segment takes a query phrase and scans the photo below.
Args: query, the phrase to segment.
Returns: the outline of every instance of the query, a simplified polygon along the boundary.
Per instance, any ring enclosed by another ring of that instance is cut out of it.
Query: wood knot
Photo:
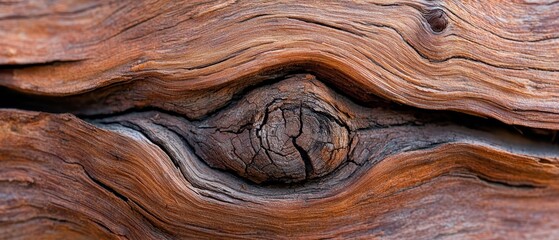
[[[321,177],[335,170],[346,160],[348,152],[350,130],[338,116],[335,108],[331,106],[327,99],[322,98],[325,94],[322,87],[318,88],[309,82],[286,81],[280,84],[251,93],[244,101],[208,121],[205,126],[199,126],[188,139],[195,139],[191,144],[198,155],[212,167],[233,172],[255,183],[294,183]]]
[[[448,24],[448,20],[446,15],[444,11],[441,9],[432,9],[427,12],[424,16],[424,17],[427,21],[432,31],[437,33],[441,32],[446,28]]]

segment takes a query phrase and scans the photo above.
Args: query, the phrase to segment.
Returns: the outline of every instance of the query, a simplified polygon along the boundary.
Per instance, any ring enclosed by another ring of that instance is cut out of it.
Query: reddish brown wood
[[[559,155],[559,5],[554,1],[461,1],[457,0],[421,1],[114,1],[0,1],[0,239],[69,239],[284,238],[420,238],[505,238],[554,239],[559,237]]]

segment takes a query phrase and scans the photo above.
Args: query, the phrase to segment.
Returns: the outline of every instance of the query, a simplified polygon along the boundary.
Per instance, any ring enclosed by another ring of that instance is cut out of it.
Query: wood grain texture
[[[57,115],[5,110],[2,114],[2,182],[3,236],[30,238],[47,229],[55,236],[72,233],[92,237],[161,238],[190,237],[270,238],[279,236],[290,237],[414,237],[431,238],[448,235],[455,237],[548,237],[558,234],[556,219],[559,213],[556,202],[559,193],[557,177],[559,173],[557,158],[513,153],[487,145],[467,143],[444,144],[437,147],[394,154],[368,169],[364,169],[332,188],[316,183],[306,187],[286,189],[280,194],[267,187],[255,186],[226,174],[209,168],[179,146],[172,149],[184,162],[191,161],[187,168],[180,163],[178,170],[163,150],[134,130],[119,128],[114,132],[100,129],[69,115]],[[37,231],[21,231],[25,229],[37,229]]]
[[[190,95],[205,97],[214,105],[222,105],[239,86],[262,80],[261,74],[271,70],[298,67],[327,76],[334,75],[344,77],[336,83],[362,95],[373,93],[398,102],[422,108],[457,110],[496,118],[507,123],[533,127],[557,129],[558,119],[559,39],[557,14],[559,6],[552,1],[381,1],[292,1],[253,2],[249,1],[193,1],[181,2],[123,1],[102,3],[82,1],[55,4],[23,3],[8,4],[3,9],[1,28],[3,32],[1,63],[8,65],[1,75],[0,84],[16,90],[39,95],[72,95],[111,85],[134,82],[101,99],[103,104],[121,110],[139,106],[155,106],[193,116],[204,115],[203,107],[187,100]],[[434,33],[429,22],[439,11],[447,23],[443,31]],[[228,86],[217,96],[206,96],[208,90]]]
[[[0,238],[5,239],[145,239],[364,238],[413,239],[462,238],[555,239],[559,237],[559,98],[559,3],[553,0],[475,1],[444,0],[300,1],[0,1],[0,215]]]

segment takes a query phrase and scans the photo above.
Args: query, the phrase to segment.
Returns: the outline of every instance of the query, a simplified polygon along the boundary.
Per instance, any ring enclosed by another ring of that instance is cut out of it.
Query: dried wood
[[[553,0],[477,1],[442,0],[304,1],[0,1],[0,148],[0,239],[137,239],[232,238],[236,239],[319,238],[386,238],[390,239],[479,238],[507,238],[554,239],[559,237],[559,56],[559,3]]]

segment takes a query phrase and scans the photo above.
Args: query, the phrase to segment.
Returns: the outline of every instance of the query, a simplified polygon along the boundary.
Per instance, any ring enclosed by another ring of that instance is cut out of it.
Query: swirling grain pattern
[[[150,1],[22,1],[0,0],[0,107],[0,239],[186,239],[283,239],[354,238],[422,239],[455,238],[556,239],[559,235],[559,156],[559,2],[552,0],[450,0],[254,1],[236,0]]]
[[[251,188],[245,181],[232,186],[219,186],[218,176],[213,176],[210,170],[187,169],[189,177],[185,178],[162,150],[134,130],[109,131],[100,129],[69,115],[58,115],[6,110],[1,113],[2,181],[2,237],[31,238],[47,230],[54,238],[71,234],[96,238],[174,238],[178,237],[227,238],[271,238],[279,236],[313,238],[348,237],[410,237],[433,238],[446,235],[457,237],[535,237],[558,235],[556,218],[559,214],[556,202],[559,193],[557,157],[532,157],[489,146],[468,143],[444,144],[434,148],[395,154],[383,160],[343,189],[321,189],[323,196],[295,192],[283,197],[268,195],[251,195],[233,190]],[[186,155],[184,161],[193,161],[192,156]]]
[[[344,81],[338,84],[361,94],[373,93],[398,102],[422,108],[458,110],[496,118],[506,123],[542,128],[557,129],[559,108],[558,100],[559,58],[559,5],[552,1],[379,1],[185,1],[128,1],[108,2],[82,1],[54,4],[36,2],[7,4],[3,11],[0,25],[3,33],[0,63],[7,65],[1,74],[0,85],[28,93],[42,95],[71,95],[118,83],[137,82],[130,91],[126,88],[103,99],[103,104],[121,110],[137,106],[156,106],[194,116],[204,113],[184,98],[226,85],[229,91],[220,92],[218,96],[204,96],[211,104],[220,105],[241,85],[262,80],[261,75],[273,69],[297,66],[322,75],[341,75]]]

